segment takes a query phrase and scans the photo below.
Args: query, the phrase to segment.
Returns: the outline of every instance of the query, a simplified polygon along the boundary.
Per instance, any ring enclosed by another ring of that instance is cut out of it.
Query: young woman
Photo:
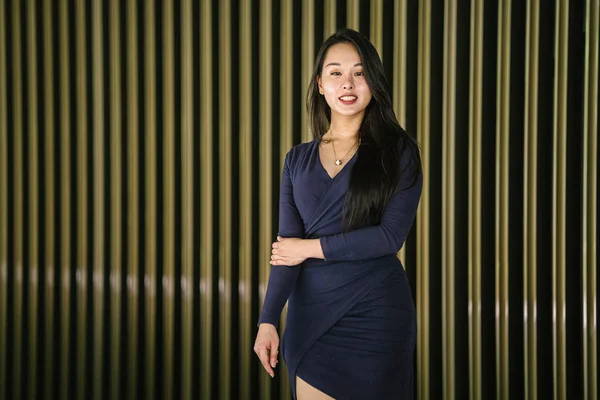
[[[292,147],[285,158],[280,193],[279,235],[272,247],[271,272],[254,349],[267,372],[273,377],[277,361],[279,340],[276,328],[283,306],[289,300],[285,333],[281,345],[283,357],[289,371],[293,395],[298,399],[407,399],[413,396],[413,358],[416,330],[416,315],[405,271],[397,256],[413,223],[421,194],[422,178],[418,145],[400,126],[394,114],[381,60],[372,44],[359,32],[345,29],[328,38],[319,50],[307,97],[307,110],[315,140]]]

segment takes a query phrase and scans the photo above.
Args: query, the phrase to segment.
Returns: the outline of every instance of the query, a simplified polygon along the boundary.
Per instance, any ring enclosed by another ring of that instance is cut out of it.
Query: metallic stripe
[[[496,217],[495,221],[496,229],[496,299],[496,365],[497,397],[507,399],[509,395],[508,350],[508,284],[509,270],[508,257],[509,253],[508,242],[509,198],[509,171],[510,87],[510,41],[511,19],[511,4],[510,0],[499,2],[498,43],[497,102],[496,143],[497,152],[496,161]]]
[[[252,182],[253,161],[252,140],[252,82],[254,74],[252,67],[252,13],[250,0],[241,0],[240,5],[240,64],[246,67],[239,69],[240,89],[240,122],[239,126],[240,144],[239,148],[240,166],[240,198],[245,200],[239,202],[240,222],[240,250],[239,269],[240,273],[238,285],[239,297],[239,315],[240,381],[238,395],[240,399],[249,400],[252,395],[248,389],[251,385],[251,363],[256,361],[253,351],[253,336],[256,332],[253,328],[255,323],[252,319],[252,239],[253,235],[252,216]],[[282,12],[284,22],[282,27],[288,22],[291,28],[291,24],[285,17],[286,13]],[[286,67],[282,64],[282,80],[286,73]],[[290,2],[282,2],[282,10],[286,6]],[[282,92],[286,90],[286,86],[282,84]],[[286,37],[282,34],[282,44]]]
[[[270,268],[269,262],[273,238],[272,225],[272,167],[271,149],[272,145],[272,84],[271,80],[272,76],[271,26],[272,16],[271,12],[272,6],[271,0],[261,0],[260,5],[260,12],[262,19],[260,26],[259,80],[260,84],[259,103],[261,104],[259,118],[260,143],[259,148],[260,159],[259,163],[260,179],[260,187],[259,200],[260,204],[259,243],[259,304],[261,308],[264,301]],[[303,5],[304,28],[307,33],[303,38],[303,77],[306,78],[307,57],[313,53],[308,50],[307,36],[312,43],[311,24],[306,20],[308,7],[313,2],[304,0]],[[260,399],[271,400],[271,378],[259,364],[260,388]],[[303,78],[303,89],[308,87]],[[307,131],[303,130],[301,134],[305,135]]]
[[[127,218],[127,280],[127,330],[128,334],[127,343],[127,355],[128,361],[127,382],[128,398],[138,398],[138,356],[140,352],[140,347],[138,342],[139,318],[140,313],[139,298],[139,217],[139,130],[138,123],[139,119],[138,78],[138,44],[137,40],[138,28],[138,15],[135,0],[128,0],[126,13],[127,23],[126,41],[127,45],[127,80],[126,84],[128,112],[127,119],[127,172],[128,176],[127,191],[128,207]]]
[[[598,107],[599,27],[599,20],[600,6],[598,0],[591,0],[587,2],[586,15],[586,30],[584,99],[583,134],[583,190],[582,197],[583,201],[582,236],[583,241],[582,276],[583,291],[582,296],[583,332],[583,369],[584,399],[598,399],[597,375],[598,371],[597,362],[597,251],[597,227],[596,223],[598,210],[598,157],[597,153],[598,143]]]
[[[211,353],[213,342],[211,330],[213,322],[212,308],[213,300],[212,286],[213,278],[212,270],[213,266],[212,248],[213,212],[212,196],[213,184],[213,137],[212,98],[212,18],[211,1],[202,2],[201,17],[201,86],[202,90],[201,97],[201,162],[202,183],[201,192],[202,206],[201,219],[202,223],[201,230],[201,247],[200,284],[200,303],[201,307],[200,320],[202,343],[200,347],[201,393],[200,398],[211,398],[212,380],[213,376],[212,372]]]
[[[94,195],[93,210],[93,310],[93,374],[92,393],[95,400],[103,399],[107,395],[102,393],[103,389],[103,365],[102,361],[104,352],[103,341],[104,334],[103,311],[103,302],[105,290],[104,281],[105,255],[104,226],[105,222],[104,203],[104,155],[105,151],[104,138],[105,133],[104,118],[104,94],[103,65],[104,59],[102,39],[103,20],[102,15],[102,5],[100,0],[95,0],[92,5],[92,38],[93,100],[93,191]]]
[[[428,229],[430,221],[429,214],[430,195],[429,184],[429,152],[430,146],[429,139],[430,103],[431,21],[431,0],[424,0],[419,6],[419,26],[418,69],[420,71],[418,85],[417,114],[418,112],[417,138],[421,146],[421,151],[423,174],[423,189],[417,216],[418,235],[417,258],[417,322],[418,326],[417,351],[417,390],[418,398],[425,399],[429,398],[429,263],[429,238]]]
[[[37,382],[38,358],[38,337],[39,277],[39,237],[37,233],[39,229],[39,192],[38,163],[39,159],[38,140],[38,95],[37,72],[35,68],[27,68],[28,76],[28,105],[29,123],[28,127],[29,141],[28,157],[29,161],[29,256],[29,282],[23,282],[29,285],[29,302],[28,319],[29,339],[28,344],[29,352],[28,361],[29,369],[27,377],[28,381],[32,383]],[[37,65],[36,38],[36,11],[34,2],[27,2],[27,42],[28,62],[32,65]],[[37,384],[32,384],[27,386],[29,398],[38,399]]]
[[[71,74],[69,67],[69,36],[68,28],[69,24],[68,5],[66,0],[61,0],[59,6],[59,36],[60,112],[60,201],[61,205],[60,238],[61,260],[60,258],[61,280],[58,284],[60,288],[60,365],[65,367],[60,368],[60,398],[66,398],[69,390],[69,379],[67,366],[70,358],[69,344],[72,339],[70,335],[70,321],[74,316],[70,315],[71,280],[70,271],[71,265],[70,250],[72,239],[70,226],[71,218],[71,203],[70,198],[71,186],[70,173],[71,169],[70,138],[71,129],[70,122],[70,96],[69,85]]]
[[[156,233],[158,228],[156,223],[157,213],[157,191],[156,187],[157,173],[157,151],[156,138],[157,134],[156,117],[157,110],[156,103],[156,40],[155,17],[155,0],[147,0],[144,9],[145,46],[144,51],[145,57],[144,61],[145,91],[145,169],[145,227],[145,274],[144,278],[146,318],[145,325],[145,340],[144,345],[146,353],[145,380],[145,393],[147,398],[156,398],[156,380],[160,378],[156,376],[156,358],[157,294],[158,285],[156,248],[157,244]]]
[[[553,278],[553,370],[554,394],[555,398],[566,399],[566,256],[566,151],[567,143],[566,139],[567,109],[568,45],[568,27],[569,7],[568,0],[558,0],[556,6],[556,18],[555,57],[556,63],[554,81],[554,128],[553,199],[554,210],[552,224],[553,258],[552,272]]]
[[[314,0],[303,0],[302,5],[302,19],[303,23],[302,36],[302,69],[301,92],[303,95],[301,103],[302,110],[302,115],[305,115],[305,96],[310,83],[310,79],[312,74],[315,60],[314,37],[315,11]],[[309,142],[312,138],[312,133],[309,128],[307,118],[301,118],[301,124],[302,142]],[[266,8],[261,11],[261,15],[267,20],[271,20],[271,11]],[[270,42],[264,41],[265,50],[270,47]],[[266,105],[265,101],[270,101],[270,98],[260,102]],[[270,61],[271,53],[270,48],[268,51]],[[270,91],[270,83],[269,88]]]
[[[163,358],[164,362],[163,379],[164,389],[163,396],[168,399],[174,397],[174,378],[173,371],[174,341],[175,337],[174,326],[175,298],[175,273],[174,269],[175,255],[175,161],[174,157],[175,121],[174,86],[175,73],[174,66],[174,6],[172,2],[164,2],[163,7],[162,23],[163,45],[163,111],[163,172],[163,217],[164,241],[162,245],[164,250],[162,262],[164,266],[162,280],[163,318],[162,322],[164,335],[163,342]]]
[[[230,399],[231,349],[231,302],[232,268],[231,256],[232,250],[232,195],[231,191],[232,183],[232,177],[231,160],[232,156],[231,107],[232,90],[231,85],[231,29],[230,0],[223,0],[219,2],[220,7],[219,12],[219,110],[219,160],[220,240],[219,280],[220,300],[220,333],[219,350],[220,364],[220,395],[222,399]]]
[[[181,105],[181,155],[182,225],[182,241],[181,245],[182,259],[180,287],[181,287],[181,316],[182,320],[181,333],[181,355],[182,359],[181,372],[182,398],[192,398],[192,383],[197,380],[192,377],[193,343],[193,284],[194,280],[193,263],[194,248],[193,237],[193,190],[194,186],[193,131],[193,75],[192,16],[192,4],[190,0],[182,1],[181,18],[182,55],[181,83],[182,98]]]
[[[536,300],[536,281],[537,251],[536,238],[537,212],[536,208],[537,198],[537,138],[538,92],[539,0],[534,0],[527,3],[527,27],[526,40],[524,122],[524,183],[523,218],[524,222],[523,233],[523,265],[525,266],[523,279],[524,295],[524,324],[525,328],[524,337],[524,374],[526,399],[533,400],[537,399],[537,326],[535,317],[537,309]]]
[[[443,374],[444,399],[455,399],[455,319],[454,314],[455,304],[454,300],[455,296],[455,250],[455,172],[456,156],[455,152],[456,144],[454,139],[456,134],[455,106],[456,102],[456,47],[457,25],[457,1],[445,1],[444,20],[443,112],[443,142],[442,146],[443,150],[442,163],[443,167],[442,184],[442,297],[442,324]]]
[[[336,14],[336,0],[324,0],[324,38],[326,39],[337,31]],[[291,4],[288,2],[282,2],[282,9],[284,8],[291,9]],[[291,31],[291,27],[284,27],[282,23],[282,30],[286,29]],[[290,37],[287,47],[291,46],[292,41]]]
[[[347,0],[347,27],[358,31],[360,27],[360,17],[359,12],[360,0]]]
[[[0,389],[1,396],[7,388],[7,369],[8,365],[7,354],[7,337],[8,333],[7,318],[8,306],[7,308],[8,274],[8,178],[8,164],[7,160],[8,156],[8,130],[7,121],[8,111],[6,78],[7,74],[6,23],[7,21],[5,13],[6,4],[4,0],[0,0]]]
[[[370,40],[376,49],[381,59],[383,56],[383,0],[371,0],[370,5]]]
[[[471,6],[470,57],[470,73],[469,114],[469,166],[469,237],[468,241],[469,267],[469,285],[469,368],[470,398],[478,400],[482,398],[482,385],[481,310],[481,273],[482,265],[481,261],[482,201],[481,185],[482,177],[482,111],[483,107],[482,98],[483,56],[483,3],[478,1]]]
[[[77,173],[77,206],[76,210],[77,234],[76,284],[77,304],[77,399],[84,399],[89,391],[86,387],[86,378],[89,372],[86,367],[88,356],[86,352],[87,334],[86,328],[88,323],[87,308],[88,289],[87,240],[87,175],[87,142],[88,132],[86,58],[85,5],[78,1],[75,5],[76,31],[76,83],[77,125],[76,129],[77,133]]]
[[[394,38],[393,63],[394,67],[393,72],[393,82],[394,86],[393,93],[393,104],[395,113],[401,126],[406,129],[406,86],[407,64],[407,4],[406,0],[395,0],[394,7]],[[406,270],[405,260],[406,258],[406,246],[403,246],[398,254],[399,258]]]

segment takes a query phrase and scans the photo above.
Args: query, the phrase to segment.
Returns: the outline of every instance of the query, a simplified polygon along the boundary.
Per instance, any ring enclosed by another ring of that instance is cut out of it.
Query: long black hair
[[[389,87],[385,75],[382,62],[375,48],[367,38],[358,32],[351,29],[344,29],[329,37],[322,45],[317,55],[307,95],[307,109],[310,127],[315,138],[321,141],[331,122],[331,110],[324,97],[320,95],[317,80],[322,74],[324,60],[328,49],[337,43],[348,43],[354,45],[361,59],[366,80],[373,97],[366,108],[358,133],[360,142],[356,161],[352,169],[349,187],[344,206],[344,218],[346,229],[350,230],[379,223],[384,210],[391,197],[397,192],[401,176],[408,174],[410,185],[400,189],[405,190],[416,184],[421,172],[421,165],[418,144],[399,124],[393,110]]]

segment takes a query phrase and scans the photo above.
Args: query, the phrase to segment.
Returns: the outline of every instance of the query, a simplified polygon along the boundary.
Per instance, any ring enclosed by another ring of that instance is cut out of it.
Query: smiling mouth
[[[357,97],[355,96],[349,95],[347,96],[343,96],[339,97],[340,102],[341,102],[344,104],[352,104],[356,102],[357,101]]]

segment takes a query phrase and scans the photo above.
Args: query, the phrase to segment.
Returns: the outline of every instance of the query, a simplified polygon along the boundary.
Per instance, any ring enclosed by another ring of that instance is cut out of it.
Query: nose
[[[351,75],[349,75],[348,79],[344,82],[343,87],[344,90],[352,90],[354,87],[353,80]]]

